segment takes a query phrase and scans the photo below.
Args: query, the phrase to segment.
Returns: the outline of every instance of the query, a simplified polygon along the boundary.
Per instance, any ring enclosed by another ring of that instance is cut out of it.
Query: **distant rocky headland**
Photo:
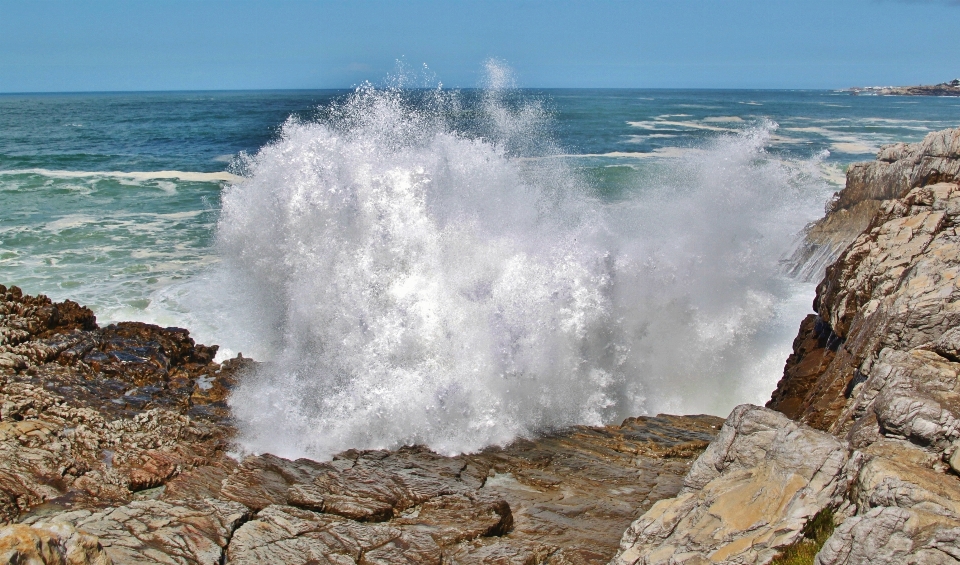
[[[934,85],[924,85],[896,87],[892,86],[854,87],[846,90],[850,93],[856,95],[911,96],[960,96],[960,79],[953,79],[955,80]]]
[[[825,218],[809,228],[800,259],[831,263],[818,287],[813,313],[802,322],[783,376],[766,407],[741,405],[724,420],[709,416],[636,417],[611,427],[580,427],[474,454],[447,458],[415,446],[389,451],[347,451],[326,462],[261,455],[235,460],[229,453],[234,432],[227,400],[232,387],[256,362],[241,357],[216,364],[215,348],[196,344],[185,330],[129,322],[100,327],[91,311],[71,301],[58,303],[0,285],[0,564],[480,564],[603,564],[618,565],[816,563],[820,565],[960,563],[960,129],[929,134],[922,143],[884,146],[874,162],[854,165]]]

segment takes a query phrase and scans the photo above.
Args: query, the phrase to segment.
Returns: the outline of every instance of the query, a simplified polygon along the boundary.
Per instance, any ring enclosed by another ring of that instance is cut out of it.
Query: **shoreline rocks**
[[[955,80],[934,85],[923,85],[899,87],[856,87],[848,89],[851,94],[858,95],[862,94],[888,96],[960,96],[960,79],[953,79]]]
[[[607,563],[624,529],[646,508],[677,493],[692,461],[714,438],[723,420],[710,416],[630,418],[618,426],[576,428],[467,455],[443,457],[416,446],[387,451],[348,451],[327,462],[291,461],[267,454],[235,460],[228,455],[234,431],[225,399],[239,376],[255,364],[243,358],[214,363],[215,349],[194,343],[185,330],[127,322],[99,328],[91,311],[72,303],[27,296],[15,287],[0,287],[0,498],[0,549],[10,560],[35,558],[44,563],[441,563]],[[20,549],[26,538],[38,550],[29,556]]]
[[[660,501],[625,532],[613,564],[618,565],[661,565],[683,562],[765,563],[775,556],[780,548],[798,541],[807,522],[823,509],[839,507],[850,484],[850,467],[857,467],[851,462],[847,444],[830,435],[793,422],[781,413],[750,405],[741,405],[732,412],[716,439],[696,461],[684,481],[684,485],[677,497]]]

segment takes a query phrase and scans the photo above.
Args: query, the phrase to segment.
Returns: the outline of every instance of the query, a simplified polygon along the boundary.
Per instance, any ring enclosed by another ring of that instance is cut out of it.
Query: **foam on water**
[[[243,163],[247,179],[224,190],[218,232],[221,263],[180,297],[192,296],[194,316],[224,316],[243,335],[219,336],[229,348],[256,346],[265,364],[243,380],[230,398],[245,450],[289,456],[327,457],[346,448],[387,448],[417,443],[447,454],[468,451],[571,424],[601,424],[656,411],[723,414],[739,401],[761,401],[775,382],[811,288],[781,278],[776,264],[806,222],[817,217],[828,189],[817,173],[818,161],[789,165],[764,153],[773,124],[719,137],[696,153],[665,163],[656,179],[615,198],[599,199],[566,159],[529,158],[562,153],[545,137],[547,115],[537,103],[518,102],[494,84],[477,111],[479,125],[467,136],[447,121],[461,109],[458,95],[439,91],[412,100],[403,91],[362,88],[318,122],[286,121],[279,138]]]
[[[126,180],[137,182],[168,179],[174,179],[189,182],[237,182],[242,178],[229,172],[198,172],[173,170],[155,171],[74,171],[34,168],[30,169],[18,169],[0,170],[0,176],[38,175],[51,178],[68,179],[97,178],[117,178],[122,182]],[[170,183],[161,183],[161,186],[174,186]]]

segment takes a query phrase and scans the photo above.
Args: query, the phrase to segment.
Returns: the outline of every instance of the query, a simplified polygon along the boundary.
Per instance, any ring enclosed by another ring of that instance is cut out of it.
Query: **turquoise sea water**
[[[960,99],[873,97],[826,91],[522,90],[496,93],[416,91],[397,95],[403,103],[349,91],[139,93],[0,96],[0,282],[92,306],[101,322],[131,319],[188,327],[199,339],[262,358],[311,357],[306,351],[344,351],[295,363],[261,381],[317,396],[343,394],[373,405],[390,394],[356,376],[357,367],[381,367],[377,382],[413,377],[428,398],[455,397],[479,407],[473,394],[502,398],[459,427],[475,431],[453,436],[422,425],[437,415],[391,413],[390,430],[360,433],[352,428],[329,428],[329,421],[369,421],[369,415],[315,406],[299,408],[297,426],[338,439],[322,446],[287,438],[287,453],[322,453],[346,446],[381,446],[418,441],[452,452],[498,442],[547,426],[607,421],[644,411],[723,412],[733,404],[769,392],[812,291],[810,284],[786,279],[775,268],[805,223],[817,217],[851,162],[867,160],[885,143],[920,140],[929,132],[960,125]],[[591,409],[569,416],[561,397],[544,399],[542,375],[566,371],[594,384],[576,394],[594,399]],[[530,421],[504,408],[518,389],[488,389],[505,375],[539,384],[518,396],[543,405]],[[471,358],[481,375],[434,378],[463,351],[488,347],[497,354]],[[360,328],[356,343],[333,344],[323,328],[346,321]],[[511,303],[495,296],[499,284],[527,297],[517,322],[508,322]],[[482,422],[500,409],[517,423],[492,436]],[[526,336],[552,327],[572,328],[549,344],[530,344]],[[351,248],[362,271],[323,250],[324,245]],[[292,306],[342,300],[337,310]],[[297,388],[309,372],[325,386]],[[471,335],[437,347],[437,335]],[[567,370],[544,360],[561,358],[572,350]],[[472,335],[470,316],[488,328]],[[468,395],[466,381],[489,383]],[[290,339],[293,334],[314,336],[307,343]],[[250,399],[247,412],[265,411]],[[270,397],[259,388],[248,395]]]
[[[347,94],[342,91],[309,92],[235,92],[0,95],[0,261],[4,281],[60,299],[71,297],[93,306],[105,320],[136,316],[158,288],[190,275],[216,259],[211,249],[221,189],[232,159],[241,151],[253,153],[277,136],[280,125],[290,115],[312,118],[320,107]],[[543,101],[553,116],[549,132],[597,191],[609,197],[640,187],[658,162],[699,148],[706,140],[769,120],[779,125],[766,148],[774,155],[803,160],[827,149],[825,177],[832,183],[841,183],[843,166],[869,158],[882,143],[920,140],[925,133],[958,125],[960,102],[947,98],[869,97],[822,91],[547,90],[521,93]]]

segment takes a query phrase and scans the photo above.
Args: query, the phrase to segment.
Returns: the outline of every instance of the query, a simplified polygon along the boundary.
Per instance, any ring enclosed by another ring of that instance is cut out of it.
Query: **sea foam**
[[[157,171],[80,171],[54,170],[37,168],[17,169],[0,170],[0,177],[20,175],[38,175],[53,178],[67,179],[82,178],[110,178],[127,179],[138,182],[155,180],[172,179],[190,182],[237,182],[242,178],[229,172],[200,172],[169,170]]]
[[[238,441],[245,451],[324,458],[348,448],[386,448],[421,443],[443,454],[470,451],[574,424],[601,424],[656,411],[723,414],[740,401],[761,401],[776,381],[811,288],[783,278],[777,265],[799,230],[819,213],[828,188],[818,174],[818,160],[790,164],[765,153],[772,123],[719,136],[696,152],[665,162],[657,176],[615,198],[600,197],[565,158],[539,158],[565,153],[551,143],[549,115],[537,101],[522,101],[495,85],[469,108],[459,94],[362,87],[315,122],[286,121],[279,138],[242,163],[246,180],[224,189],[217,247],[223,261],[194,294],[246,331],[236,343],[259,348],[265,362],[243,378],[229,400],[240,429]],[[470,129],[454,124],[464,113],[473,116]]]

